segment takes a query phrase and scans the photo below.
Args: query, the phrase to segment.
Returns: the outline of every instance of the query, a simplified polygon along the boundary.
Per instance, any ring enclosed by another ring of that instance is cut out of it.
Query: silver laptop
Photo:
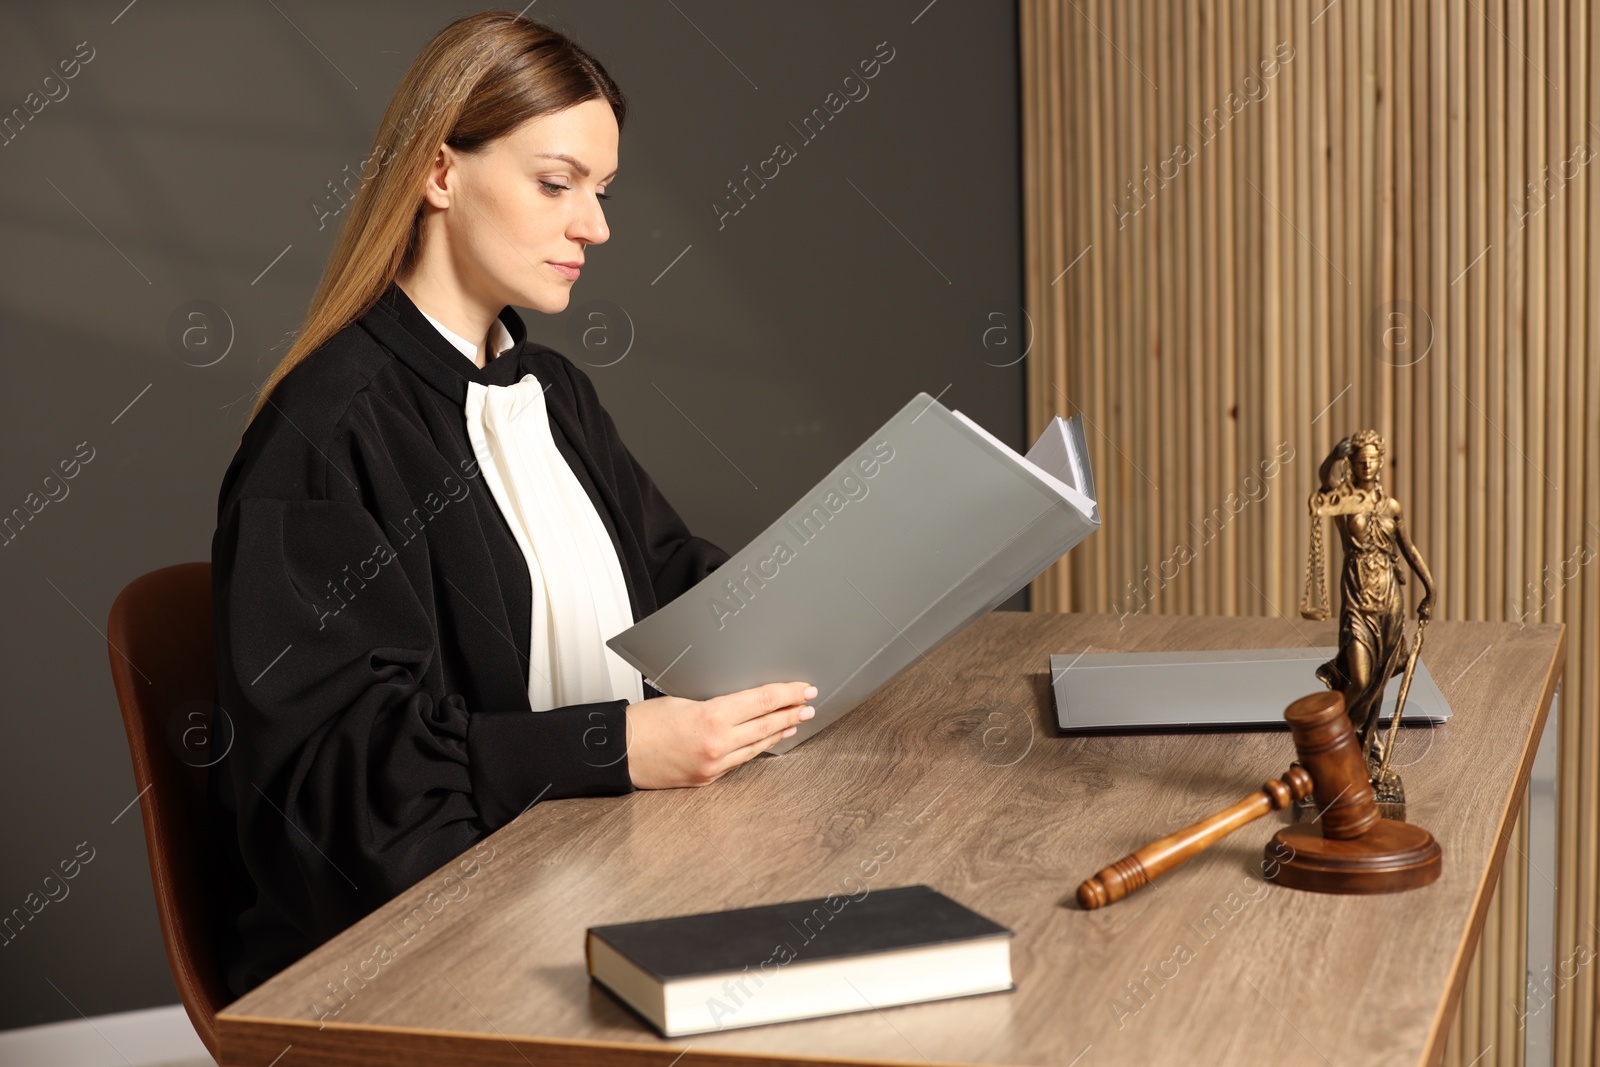
[[[1333,646],[1282,649],[1189,651],[1185,652],[1052,654],[1050,660],[1058,726],[1063,733],[1288,727],[1282,713],[1292,701],[1326,689],[1314,670],[1337,653]],[[1422,658],[1418,660],[1401,725],[1435,725],[1448,721],[1452,712]],[[1391,719],[1402,678],[1398,674],[1388,682],[1379,722],[1386,727]]]

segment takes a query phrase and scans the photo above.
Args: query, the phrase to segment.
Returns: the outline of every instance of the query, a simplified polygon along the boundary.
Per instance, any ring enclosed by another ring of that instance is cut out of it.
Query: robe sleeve
[[[246,498],[225,507],[213,544],[213,594],[219,704],[233,720],[236,742],[214,771],[235,814],[242,858],[261,892],[307,936],[322,941],[450,861],[539,799],[627,793],[632,787],[625,756],[604,766],[583,757],[597,729],[617,739],[625,736],[625,698],[533,712],[528,708],[468,708],[461,694],[444,691],[433,665],[439,642],[421,596],[397,559],[334,615],[317,590],[352,561],[387,558],[394,551],[370,511],[347,500]]]
[[[729,559],[731,555],[711,541],[691,534],[685,523],[638,460],[626,446],[610,414],[604,408],[588,375],[568,358],[557,353],[572,382],[580,416],[587,427],[597,427],[604,446],[603,454],[611,457],[614,482],[643,549],[657,603],[663,605],[677,598]]]

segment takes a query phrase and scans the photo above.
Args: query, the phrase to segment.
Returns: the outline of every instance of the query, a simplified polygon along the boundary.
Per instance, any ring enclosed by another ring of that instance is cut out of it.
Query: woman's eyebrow
[[[553,159],[569,163],[583,177],[588,177],[591,169],[571,155],[563,153],[538,153],[538,157]],[[614,178],[618,172],[614,170],[608,178]]]

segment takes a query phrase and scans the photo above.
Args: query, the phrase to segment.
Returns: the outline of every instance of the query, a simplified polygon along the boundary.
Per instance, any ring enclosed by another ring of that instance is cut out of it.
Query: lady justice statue
[[[1385,492],[1380,479],[1385,453],[1384,439],[1374,430],[1360,430],[1337,443],[1320,467],[1320,487],[1309,499],[1312,533],[1302,617],[1321,620],[1329,617],[1323,546],[1323,519],[1332,517],[1343,547],[1338,654],[1317,669],[1317,677],[1331,689],[1341,691],[1368,764],[1378,801],[1403,818],[1404,793],[1397,774],[1387,766],[1434,597],[1434,580],[1405,528],[1400,503]],[[1423,586],[1423,595],[1417,605],[1418,628],[1415,641],[1408,651],[1405,635],[1404,568],[1399,564],[1402,556]],[[1387,740],[1378,735],[1376,728],[1388,679],[1403,672],[1404,676]]]

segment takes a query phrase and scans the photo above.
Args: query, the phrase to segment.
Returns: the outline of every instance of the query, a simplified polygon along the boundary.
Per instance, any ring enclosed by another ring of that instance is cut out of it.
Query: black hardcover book
[[[593,927],[587,931],[586,950],[590,975],[667,1037],[1012,989],[1009,954],[1011,931],[923,884],[738,909]]]

